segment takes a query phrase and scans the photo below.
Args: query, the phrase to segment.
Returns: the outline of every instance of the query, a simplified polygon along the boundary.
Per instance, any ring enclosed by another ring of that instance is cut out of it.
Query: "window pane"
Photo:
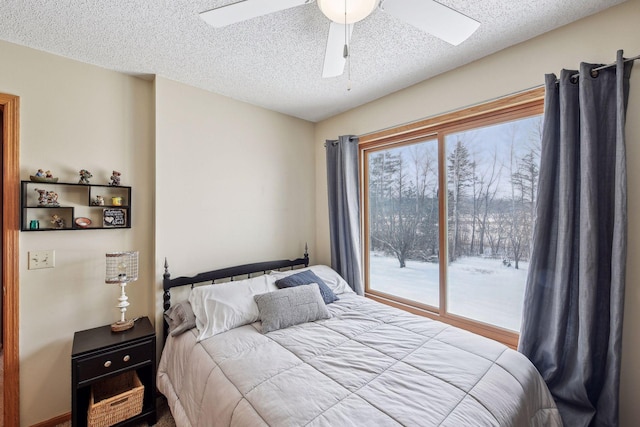
[[[438,173],[437,140],[432,139],[423,142],[371,152],[366,156],[368,171],[368,208],[369,274],[368,289],[394,295],[403,298],[437,307],[439,303],[439,277],[438,256],[439,252]]]
[[[445,139],[447,149],[448,231],[447,312],[516,331],[520,329],[523,298],[529,260],[536,191],[537,191],[542,116],[528,118],[449,135]]]

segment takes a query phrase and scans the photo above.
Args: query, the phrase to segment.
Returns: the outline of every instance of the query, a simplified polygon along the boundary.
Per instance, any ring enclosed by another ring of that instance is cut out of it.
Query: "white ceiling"
[[[481,22],[481,26],[468,40],[455,47],[399,21],[379,9],[355,26],[351,44],[351,90],[347,91],[349,74],[327,80],[321,77],[329,21],[320,11],[315,2],[219,29],[209,26],[199,17],[199,13],[237,0],[3,0],[0,9],[0,39],[103,67],[131,74],[158,75],[276,111],[316,122],[353,108],[619,3],[624,0],[440,0],[444,4]]]

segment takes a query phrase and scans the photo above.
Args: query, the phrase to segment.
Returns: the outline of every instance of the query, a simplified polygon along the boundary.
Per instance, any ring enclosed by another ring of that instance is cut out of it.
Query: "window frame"
[[[448,230],[442,220],[447,218],[447,197],[440,197],[438,202],[440,259],[439,266],[439,307],[435,307],[371,289],[369,282],[369,211],[367,154],[388,148],[396,147],[430,139],[437,139],[438,149],[438,188],[446,188],[447,183],[445,139],[446,135],[542,114],[544,110],[544,87],[539,87],[512,95],[411,123],[360,136],[359,145],[359,157],[361,185],[361,207],[362,241],[365,296],[374,300],[417,314],[456,326],[501,342],[512,348],[517,348],[519,336],[516,332],[447,312],[447,300],[446,269],[448,253]]]

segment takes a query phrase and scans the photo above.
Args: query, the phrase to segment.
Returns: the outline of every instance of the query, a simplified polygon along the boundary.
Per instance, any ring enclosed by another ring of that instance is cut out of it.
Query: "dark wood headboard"
[[[262,262],[241,265],[214,270],[201,273],[188,277],[178,277],[172,280],[168,270],[169,266],[165,257],[163,280],[163,310],[165,311],[169,309],[171,305],[171,298],[170,289],[176,287],[189,285],[192,287],[196,284],[210,282],[213,284],[216,280],[229,279],[232,281],[237,277],[250,278],[252,274],[260,273],[265,274],[270,271],[288,268],[292,269],[297,266],[302,266],[307,267],[309,264],[309,258],[307,246],[305,244],[305,251],[303,257],[292,260],[282,260]],[[166,339],[168,332],[168,324],[164,321],[164,336]]]

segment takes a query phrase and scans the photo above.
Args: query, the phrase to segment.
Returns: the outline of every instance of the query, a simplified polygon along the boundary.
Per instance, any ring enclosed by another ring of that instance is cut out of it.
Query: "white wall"
[[[637,22],[640,15],[640,0],[631,0],[623,4],[500,52],[455,70],[322,122],[316,126],[316,203],[317,247],[320,262],[330,261],[326,187],[325,159],[323,141],[345,134],[360,135],[429,117],[543,84],[545,73],[559,73],[562,68],[575,69],[581,61],[600,63],[609,63],[615,60],[616,49],[623,49],[628,57],[640,54],[640,27]],[[640,257],[640,123],[637,119],[640,114],[640,65],[636,63],[636,68],[632,74],[627,126],[629,223],[627,278],[623,346],[621,390],[621,426],[635,426],[640,418],[640,407],[637,403],[637,396],[640,390],[640,312],[637,308],[640,304],[640,265],[637,261]]]
[[[150,82],[0,41],[0,92],[20,96],[20,112],[21,178],[26,179],[39,168],[49,169],[63,182],[78,182],[78,169],[89,169],[95,177],[90,182],[106,184],[113,168],[122,172],[122,184],[133,186],[133,229],[20,233],[20,343],[21,425],[30,425],[70,411],[70,357],[74,331],[111,323],[119,318],[119,311],[115,308],[120,287],[104,284],[105,253],[109,251],[135,249],[140,251],[140,279],[126,288],[131,304],[128,313],[131,317],[152,313],[153,299],[154,260],[152,256],[153,213],[151,201],[153,176],[150,172],[153,162],[153,86]],[[27,270],[27,254],[30,250],[55,249],[56,268],[43,270]],[[64,189],[60,188],[60,200],[64,205]]]
[[[312,123],[250,105],[159,77],[156,82],[156,263],[160,267],[167,257],[173,277],[195,274],[202,271],[245,263],[302,256],[306,241],[309,245],[311,258],[315,259],[315,173]],[[162,299],[157,299],[158,327],[161,326]],[[161,267],[157,269],[158,292],[161,288]]]

